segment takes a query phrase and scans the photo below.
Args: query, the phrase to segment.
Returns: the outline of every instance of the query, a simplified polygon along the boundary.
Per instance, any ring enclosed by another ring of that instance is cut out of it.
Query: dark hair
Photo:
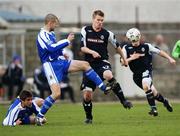
[[[20,93],[19,98],[20,96],[20,100],[25,101],[26,98],[33,97],[32,93],[30,91],[24,90]]]
[[[60,22],[57,16],[53,14],[49,13],[51,14],[47,14],[45,17],[44,21],[45,25],[49,23],[48,22],[52,21],[53,22],[58,22],[56,23],[60,24]]]
[[[100,10],[95,10],[93,13],[92,17],[95,18],[95,16],[100,15],[98,16],[104,17],[104,13]]]

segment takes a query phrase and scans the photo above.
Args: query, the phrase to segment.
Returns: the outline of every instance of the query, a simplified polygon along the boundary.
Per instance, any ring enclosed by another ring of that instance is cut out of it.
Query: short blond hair
[[[50,13],[46,15],[44,21],[45,25],[49,23],[50,22],[57,22],[57,24],[60,24],[60,22],[57,16],[51,13]]]
[[[95,10],[93,13],[92,17],[95,18],[95,16],[100,15],[98,16],[104,17],[104,12],[100,10]]]

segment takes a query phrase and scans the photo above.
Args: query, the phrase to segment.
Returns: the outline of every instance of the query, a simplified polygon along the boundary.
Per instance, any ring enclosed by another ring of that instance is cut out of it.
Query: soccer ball
[[[141,35],[139,30],[136,28],[132,28],[128,30],[126,34],[126,36],[131,42],[135,42],[140,40]]]

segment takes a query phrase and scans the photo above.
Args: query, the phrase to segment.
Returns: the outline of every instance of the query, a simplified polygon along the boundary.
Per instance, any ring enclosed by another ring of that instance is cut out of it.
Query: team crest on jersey
[[[104,68],[102,69],[109,69],[109,66],[107,65],[102,67]]]
[[[145,48],[141,48],[141,51],[144,52],[145,50]]]
[[[104,37],[102,34],[100,37],[103,41]]]

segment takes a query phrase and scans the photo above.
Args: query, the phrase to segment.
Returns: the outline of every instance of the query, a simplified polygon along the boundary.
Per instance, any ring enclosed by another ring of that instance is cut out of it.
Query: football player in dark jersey
[[[112,89],[112,90],[119,99],[122,104],[125,108],[130,109],[132,106],[131,102],[127,101],[125,98],[122,90],[119,83],[117,82],[112,73],[111,66],[108,60],[109,56],[108,55],[108,49],[107,51],[108,42],[111,42],[118,54],[120,54],[124,61],[125,61],[124,65],[127,66],[127,63],[125,58],[124,60],[124,56],[119,43],[117,41],[114,34],[110,31],[107,30],[103,28],[104,17],[104,13],[100,10],[97,10],[93,12],[92,19],[92,25],[83,27],[81,31],[82,40],[81,41],[81,50],[85,55],[85,60],[89,62],[90,66],[96,71],[101,78],[103,80],[107,80],[110,85],[111,85]],[[84,76],[82,81],[81,90],[83,90],[83,104],[86,115],[86,118],[85,123],[90,124],[88,123],[92,123],[93,116],[92,115],[92,98],[93,92],[96,88],[95,84]]]
[[[146,94],[147,99],[151,109],[149,113],[150,115],[157,116],[158,114],[155,102],[155,100],[162,102],[169,112],[171,112],[174,110],[173,109],[168,100],[165,98],[159,93],[157,91],[153,84],[152,79],[152,54],[155,53],[167,59],[171,64],[175,64],[177,62],[172,58],[165,52],[164,51],[157,48],[148,43],[140,43],[140,40],[141,36],[140,31],[136,28],[132,28],[127,31],[126,35],[130,42],[130,44],[125,45],[123,48],[123,52],[125,56],[126,57],[130,68],[133,73],[133,79],[136,84],[137,85],[142,89],[143,89]],[[123,59],[122,62],[123,64]]]

